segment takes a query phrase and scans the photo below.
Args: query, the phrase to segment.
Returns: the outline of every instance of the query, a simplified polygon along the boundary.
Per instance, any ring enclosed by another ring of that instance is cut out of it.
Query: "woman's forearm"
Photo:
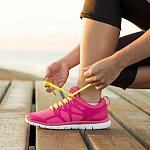
[[[69,65],[69,69],[73,68],[74,67],[79,64],[80,60],[80,44],[78,45],[71,51],[66,55],[58,60],[58,61],[67,63]]]
[[[150,57],[150,28],[148,31],[143,34],[143,35],[133,42],[127,46],[122,49],[123,50],[117,51],[114,55],[113,53],[112,57],[120,66],[120,67],[124,68],[135,63],[140,61],[148,57]]]

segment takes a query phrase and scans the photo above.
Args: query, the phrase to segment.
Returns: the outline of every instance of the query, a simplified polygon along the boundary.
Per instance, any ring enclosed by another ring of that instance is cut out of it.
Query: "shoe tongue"
[[[69,92],[72,93],[76,92],[76,91],[80,89],[76,86],[74,86],[70,88]]]

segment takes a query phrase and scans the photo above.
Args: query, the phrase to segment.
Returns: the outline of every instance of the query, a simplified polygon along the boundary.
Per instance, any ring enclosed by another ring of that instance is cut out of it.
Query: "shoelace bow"
[[[63,99],[63,100],[56,103],[55,103],[48,108],[51,110],[55,109],[53,108],[57,109],[62,106],[66,104],[73,99],[75,95],[82,91],[91,86],[91,84],[89,84],[83,87],[77,91],[73,93],[70,93],[59,87],[55,85],[50,82],[46,81],[44,81],[44,86],[45,86],[49,87],[47,86],[52,87],[56,90],[58,90],[66,94],[67,96],[68,97]]]

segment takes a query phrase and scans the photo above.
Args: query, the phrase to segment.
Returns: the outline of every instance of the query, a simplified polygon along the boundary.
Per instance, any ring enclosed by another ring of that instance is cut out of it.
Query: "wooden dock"
[[[150,149],[150,89],[140,90],[136,90],[130,89],[125,91],[119,88],[113,87],[109,87],[103,90],[103,95],[107,95],[110,99],[110,105],[108,106],[110,118],[112,124],[110,128],[103,130],[51,130],[36,128],[32,126],[31,127],[23,120],[26,114],[31,111],[39,111],[48,108],[48,106],[56,102],[61,100],[65,96],[61,93],[57,92],[57,96],[48,93],[44,90],[42,81],[38,81],[34,82],[30,81],[5,81],[1,80],[0,83],[0,150],[67,150],[132,150],[139,150]],[[68,90],[72,85],[69,83],[64,87]]]

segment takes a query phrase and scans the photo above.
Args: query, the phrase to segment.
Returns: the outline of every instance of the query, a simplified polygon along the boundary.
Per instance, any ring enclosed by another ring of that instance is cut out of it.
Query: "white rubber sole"
[[[109,119],[107,122],[95,124],[74,124],[68,125],[54,126],[48,126],[37,123],[36,123],[29,121],[26,117],[25,120],[28,124],[42,128],[49,129],[92,129],[90,130],[95,129],[103,129],[107,128],[111,125],[111,121]]]

